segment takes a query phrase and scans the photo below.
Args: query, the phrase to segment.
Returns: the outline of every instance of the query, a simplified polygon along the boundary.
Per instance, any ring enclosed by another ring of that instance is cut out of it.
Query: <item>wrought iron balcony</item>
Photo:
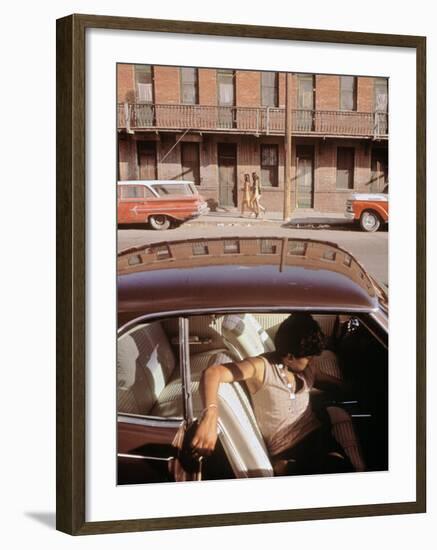
[[[124,103],[118,105],[118,128],[129,131],[146,130],[190,130],[261,135],[285,135],[285,109],[265,107],[230,107],[197,105]],[[388,139],[388,114],[384,112],[373,112],[301,110],[299,109],[292,112],[293,134],[302,135],[337,136],[359,137]]]

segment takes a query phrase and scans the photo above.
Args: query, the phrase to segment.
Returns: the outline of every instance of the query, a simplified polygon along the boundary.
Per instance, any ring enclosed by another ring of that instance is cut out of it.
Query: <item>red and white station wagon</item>
[[[118,210],[118,224],[148,223],[152,229],[161,230],[167,229],[172,226],[174,227],[186,221],[197,217],[208,212],[209,208],[204,200],[199,194],[193,181],[166,180],[135,180],[118,182],[117,198]]]

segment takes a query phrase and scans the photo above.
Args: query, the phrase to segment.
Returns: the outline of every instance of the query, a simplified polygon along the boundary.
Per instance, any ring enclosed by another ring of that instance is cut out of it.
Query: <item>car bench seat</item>
[[[180,371],[174,353],[160,322],[138,325],[119,338],[117,354],[117,376],[118,412],[165,417],[183,417]],[[269,477],[274,474],[263,439],[260,433],[247,398],[238,383],[221,385],[219,392],[219,437],[226,454],[237,477]],[[232,361],[226,349],[193,354],[190,358],[192,383],[191,387],[194,415],[198,417],[203,407],[199,393],[199,385],[201,373],[208,365]]]

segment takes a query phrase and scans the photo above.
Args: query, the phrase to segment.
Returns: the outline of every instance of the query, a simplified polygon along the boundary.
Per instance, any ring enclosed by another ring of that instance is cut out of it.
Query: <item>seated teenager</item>
[[[250,393],[256,419],[267,446],[275,472],[279,475],[328,473],[353,471],[352,464],[332,433],[328,415],[322,412],[315,413],[311,406],[310,391],[318,382],[324,384],[337,381],[325,374],[318,372],[312,362],[313,357],[319,355],[324,348],[324,336],[317,322],[306,312],[292,315],[281,324],[275,336],[275,351],[235,362],[211,365],[202,374],[200,389],[204,407],[198,426],[192,441],[193,453],[206,456],[213,452],[217,439],[218,402],[217,397],[220,384],[244,380]]]

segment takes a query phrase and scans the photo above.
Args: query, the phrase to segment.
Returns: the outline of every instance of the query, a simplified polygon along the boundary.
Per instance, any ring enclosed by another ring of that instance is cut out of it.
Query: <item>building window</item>
[[[263,254],[277,254],[278,252],[278,245],[275,240],[267,239],[261,239],[260,244],[260,253]]]
[[[162,245],[154,248],[154,251],[156,255],[156,259],[159,260],[163,260],[171,258],[172,256],[170,249],[168,245]]]
[[[261,186],[267,186],[278,187],[278,145],[261,145]]]
[[[288,241],[288,255],[297,256],[305,256],[307,251],[307,243],[299,241]]]
[[[219,105],[224,106],[234,106],[235,100],[234,70],[219,70],[217,74],[218,88],[218,99]]]
[[[384,112],[384,113],[388,112],[388,78],[374,78],[374,111]]]
[[[340,76],[340,109],[343,110],[356,111],[357,107],[356,81],[356,77],[350,76]]]
[[[181,155],[182,177],[183,180],[192,181],[197,185],[200,185],[200,164],[199,143],[194,143],[189,142],[181,144]]]
[[[314,79],[313,75],[298,75],[298,109],[309,110],[314,110]]]
[[[239,240],[229,240],[225,239],[224,242],[224,253],[227,254],[239,254],[240,252],[240,245]]]
[[[322,259],[330,261],[335,261],[337,252],[331,249],[326,249],[322,256]]]
[[[181,88],[182,104],[198,104],[198,70],[195,68],[187,68],[183,67],[180,72],[181,78]]]
[[[200,241],[192,243],[192,249],[193,255],[197,256],[204,255],[208,255],[209,251],[207,243],[202,241]]]
[[[278,107],[278,77],[277,73],[273,72],[261,72],[261,102],[262,106],[274,107]]]
[[[132,266],[133,265],[138,265],[142,263],[142,259],[141,255],[137,254],[135,255],[133,255],[129,256],[128,261],[128,265]]]
[[[135,65],[135,76],[136,94],[136,98],[137,102],[142,103],[153,103],[153,74],[151,65]]]
[[[354,177],[354,148],[350,147],[339,147],[337,150],[337,166],[336,189],[353,189]]]

